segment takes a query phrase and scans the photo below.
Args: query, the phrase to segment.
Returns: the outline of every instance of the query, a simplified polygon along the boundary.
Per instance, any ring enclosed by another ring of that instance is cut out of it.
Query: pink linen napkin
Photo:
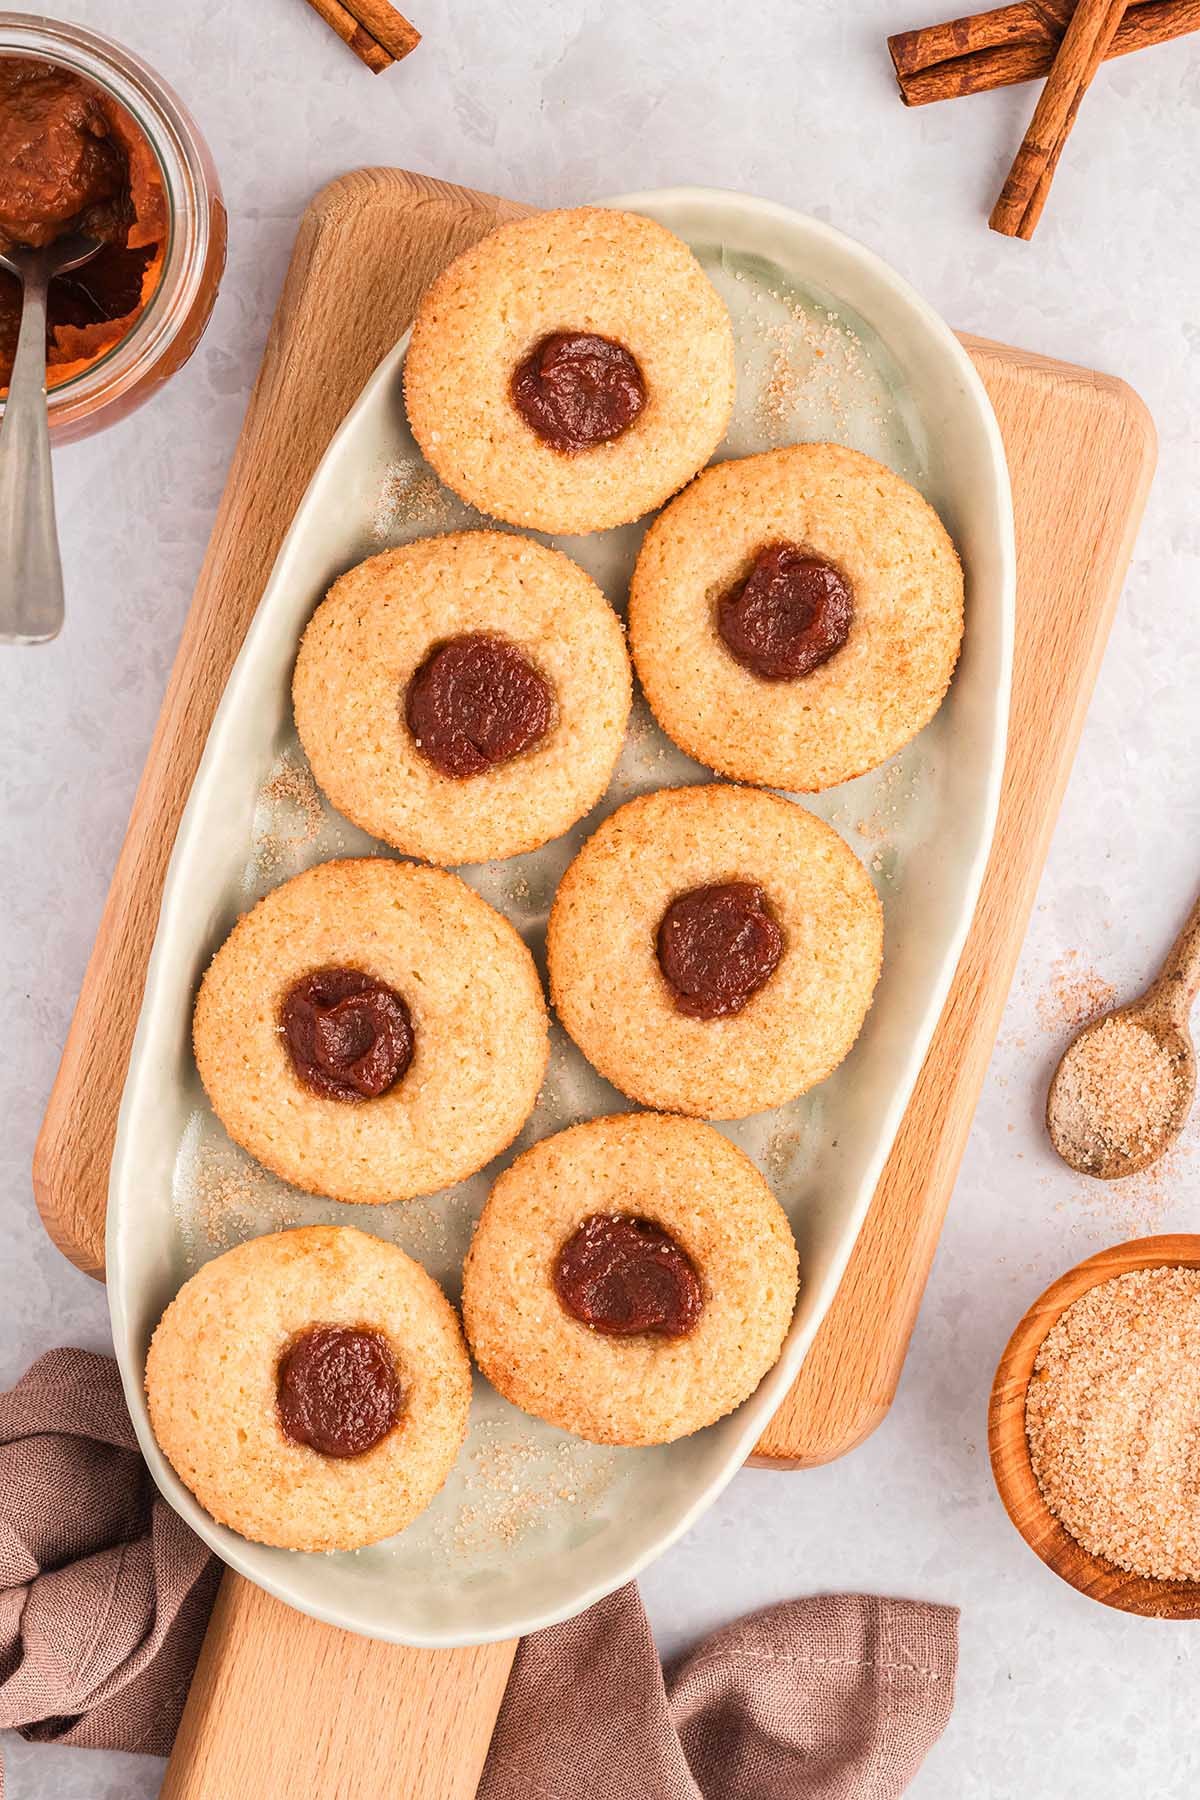
[[[818,1597],[784,1603],[716,1631],[664,1676],[637,1590],[631,1584],[576,1619],[525,1639],[519,1649],[478,1793],[478,1800],[841,1800],[888,1800],[902,1793],[946,1723],[954,1697],[957,1612],[947,1607],[852,1596]],[[154,1490],[136,1446],[114,1362],[91,1353],[59,1349],[40,1359],[0,1402],[0,1724],[35,1740],[167,1754],[173,1741],[217,1585],[219,1564]]]

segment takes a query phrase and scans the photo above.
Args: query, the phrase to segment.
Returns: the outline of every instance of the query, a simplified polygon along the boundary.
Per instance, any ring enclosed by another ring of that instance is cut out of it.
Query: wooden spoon
[[[1094,1255],[1059,1278],[1031,1307],[1014,1331],[997,1368],[989,1405],[988,1434],[992,1470],[1000,1496],[1013,1524],[1040,1559],[1061,1578],[1087,1596],[1124,1611],[1164,1619],[1200,1619],[1200,1582],[1136,1576],[1089,1552],[1069,1534],[1045,1504],[1031,1462],[1025,1424],[1026,1391],[1041,1344],[1064,1310],[1094,1285],[1130,1271],[1166,1265],[1200,1268],[1200,1234],[1175,1234],[1138,1239]]]
[[[1054,1147],[1068,1164],[1080,1172],[1102,1179],[1116,1179],[1139,1172],[1157,1160],[1177,1137],[1191,1109],[1196,1089],[1196,1058],[1188,1021],[1200,984],[1200,903],[1198,899],[1151,986],[1136,1002],[1102,1015],[1078,1034],[1061,1058],[1047,1094],[1046,1123]],[[1082,1046],[1112,1020],[1129,1021],[1149,1033],[1169,1056],[1175,1081],[1168,1117],[1142,1130],[1131,1131],[1127,1145],[1115,1147],[1096,1135],[1081,1135],[1074,1064]]]

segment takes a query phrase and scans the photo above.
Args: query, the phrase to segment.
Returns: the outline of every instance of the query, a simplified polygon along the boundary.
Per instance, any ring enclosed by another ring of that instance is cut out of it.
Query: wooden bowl
[[[1043,1499],[1032,1467],[1025,1427],[1025,1396],[1037,1354],[1048,1332],[1066,1308],[1096,1284],[1134,1270],[1170,1265],[1200,1268],[1200,1234],[1178,1234],[1140,1238],[1096,1254],[1063,1275],[1046,1290],[1023,1317],[1009,1341],[997,1369],[989,1404],[988,1441],[994,1479],[1009,1517],[1027,1543],[1047,1566],[1081,1593],[1126,1612],[1164,1619],[1200,1619],[1200,1581],[1157,1579],[1133,1575],[1081,1547],[1050,1512]]]

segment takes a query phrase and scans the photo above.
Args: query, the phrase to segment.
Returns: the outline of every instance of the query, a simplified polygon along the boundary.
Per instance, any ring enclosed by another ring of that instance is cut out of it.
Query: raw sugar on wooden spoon
[[[1103,1016],[1084,1028],[1064,1054],[1049,1088],[1046,1112],[1047,1129],[1057,1151],[1076,1171],[1109,1180],[1125,1177],[1151,1165],[1177,1138],[1189,1114],[1196,1087],[1196,1059],[1187,1021],[1200,984],[1200,903],[1198,899],[1153,983],[1138,1001]]]
[[[1063,1061],[1055,1081],[1052,1132],[1056,1146],[1072,1166],[1082,1171],[1106,1165],[1115,1154],[1128,1160],[1142,1157],[1159,1143],[1178,1111],[1181,1078],[1175,1061],[1159,1039],[1142,1024],[1118,1014],[1105,1018],[1094,1030],[1083,1033]]]

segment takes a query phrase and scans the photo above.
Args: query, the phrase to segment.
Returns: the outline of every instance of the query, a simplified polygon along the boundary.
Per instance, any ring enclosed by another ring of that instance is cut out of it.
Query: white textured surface
[[[178,86],[212,141],[232,214],[231,264],[210,332],[192,364],[146,412],[57,459],[70,623],[57,646],[0,654],[0,865],[5,1252],[0,1261],[0,1382],[53,1343],[107,1344],[104,1297],[49,1246],[31,1205],[31,1149],[301,207],[321,182],[354,164],[389,160],[551,204],[686,179],[754,190],[830,219],[889,258],[958,326],[1121,373],[1147,398],[1161,431],[1161,466],[897,1403],[882,1429],[848,1461],[802,1475],[748,1472],[643,1585],[665,1650],[747,1607],[798,1592],[847,1586],[956,1602],[963,1607],[960,1693],[950,1729],[911,1791],[922,1799],[1157,1800],[1197,1791],[1196,1629],[1127,1619],[1081,1599],[1040,1568],[1007,1523],[987,1473],[983,1414],[993,1367],[1012,1323],[1044,1283],[1087,1252],[1148,1228],[1200,1228],[1200,1166],[1184,1155],[1160,1187],[1161,1210],[1092,1189],[1054,1163],[1037,1126],[1046,1075],[1064,1034],[1045,1031],[1037,1007],[1064,952],[1123,988],[1138,985],[1185,911],[1200,873],[1196,491],[1200,437],[1188,360],[1200,347],[1194,172],[1200,141],[1200,38],[1105,69],[1082,113],[1035,242],[1009,244],[986,231],[985,215],[1034,101],[1030,88],[909,112],[894,97],[884,35],[955,10],[934,0],[768,0],[750,9],[701,0],[550,0],[537,8],[502,0],[420,0],[426,42],[409,63],[376,80],[364,73],[300,0],[215,10],[190,0],[151,10],[135,0],[72,0],[72,15],[126,40]],[[12,1800],[140,1800],[157,1792],[161,1763],[25,1745],[5,1737]]]

